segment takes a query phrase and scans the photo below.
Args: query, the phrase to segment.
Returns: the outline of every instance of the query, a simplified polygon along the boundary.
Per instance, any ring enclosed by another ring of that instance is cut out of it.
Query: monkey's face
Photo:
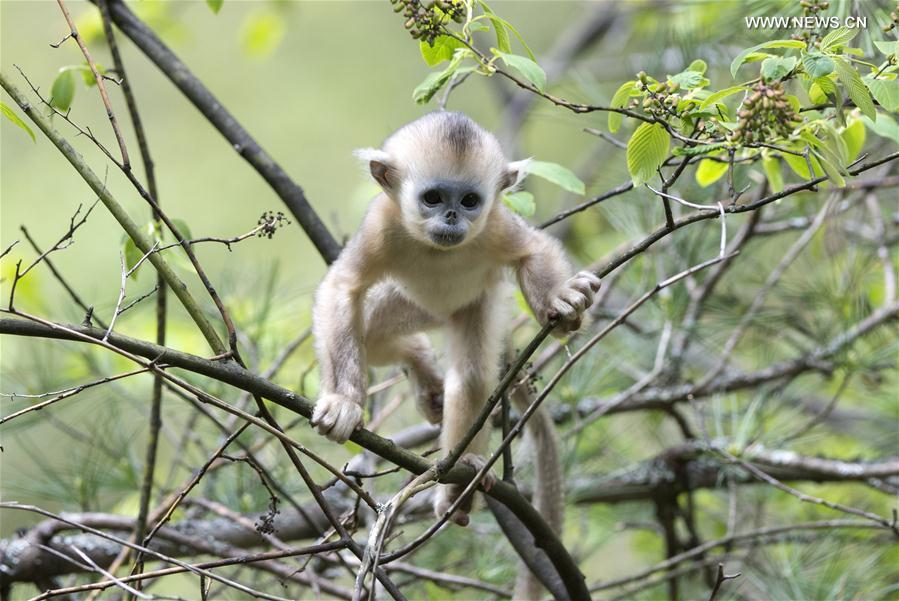
[[[481,218],[489,201],[478,187],[461,180],[438,179],[428,181],[414,189],[404,208],[409,212],[415,212],[418,224],[427,241],[439,247],[448,248],[462,244],[471,236],[476,235],[481,229]]]
[[[433,248],[448,250],[467,244],[483,232],[500,193],[515,186],[520,178],[520,163],[508,164],[495,137],[460,113],[436,112],[424,116],[400,129],[385,142],[383,149],[364,149],[356,154],[368,161],[371,174],[389,197],[399,204],[405,229],[411,236]]]

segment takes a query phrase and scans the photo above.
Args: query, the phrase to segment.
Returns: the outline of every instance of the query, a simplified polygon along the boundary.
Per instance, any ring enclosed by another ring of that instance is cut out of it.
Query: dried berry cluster
[[[286,218],[283,212],[265,211],[258,220],[257,225],[262,226],[255,235],[258,237],[266,237],[270,240],[278,228],[290,223],[290,220]]]
[[[406,18],[404,25],[414,39],[419,39],[433,45],[434,40],[442,33],[442,26],[449,20],[462,23],[466,13],[464,0],[390,0],[395,12],[400,13]]]
[[[685,116],[688,111],[685,109],[679,112],[677,108],[682,96],[678,92],[680,86],[677,82],[669,81],[652,83],[645,72],[641,71],[637,76],[638,81],[637,88],[646,93],[642,102],[637,98],[630,101],[630,108],[642,107],[644,111],[660,119],[665,119],[670,117]]]
[[[258,533],[265,534],[274,534],[276,529],[274,523],[277,516],[281,513],[278,507],[279,501],[279,497],[272,495],[269,488],[270,496],[268,507],[268,511],[258,517],[258,522],[254,525]]]
[[[729,141],[745,144],[774,140],[780,138],[786,137],[801,123],[801,119],[791,104],[785,97],[785,91],[781,83],[767,84],[760,82],[753,87],[753,91],[743,102],[738,113],[738,124],[728,137]]]

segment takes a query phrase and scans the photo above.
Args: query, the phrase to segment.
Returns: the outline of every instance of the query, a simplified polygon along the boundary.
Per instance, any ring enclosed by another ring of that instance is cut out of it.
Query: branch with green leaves
[[[682,72],[657,78],[642,72],[617,88],[608,105],[576,103],[548,92],[546,75],[517,29],[480,0],[428,2],[413,0],[392,0],[395,10],[406,18],[404,25],[419,42],[421,57],[434,70],[413,92],[414,101],[427,104],[441,88],[467,75],[502,76],[548,101],[577,113],[608,112],[608,130],[616,134],[626,117],[638,124],[627,142],[626,163],[635,187],[652,180],[672,157],[699,158],[694,174],[698,183],[705,188],[727,175],[732,181],[734,164],[761,161],[771,189],[777,193],[785,186],[780,161],[804,181],[824,176],[835,186],[844,187],[848,168],[861,152],[867,129],[899,144],[899,127],[891,115],[899,109],[899,82],[897,78],[899,41],[873,40],[881,58],[862,60],[863,51],[851,45],[859,30],[842,27],[822,36],[768,41],[739,52],[729,70],[735,81],[742,66],[758,65],[757,75],[748,81],[716,88],[707,76],[707,65],[702,59],[693,60]],[[515,210],[527,216],[534,213],[533,196],[524,203],[506,200]],[[525,53],[514,54],[513,38]],[[731,181],[731,197],[738,196]],[[487,52],[478,49],[493,43]]]

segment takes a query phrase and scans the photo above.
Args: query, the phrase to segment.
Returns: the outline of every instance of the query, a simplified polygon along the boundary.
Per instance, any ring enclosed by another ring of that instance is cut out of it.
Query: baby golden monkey
[[[581,272],[571,277],[571,269],[560,242],[529,225],[500,202],[501,192],[515,187],[523,179],[525,162],[507,162],[496,138],[461,113],[434,112],[404,126],[388,138],[382,148],[359,151],[384,193],[374,199],[359,229],[327,273],[316,294],[312,318],[320,370],[320,392],[311,423],[326,437],[342,443],[363,423],[367,365],[404,364],[416,392],[417,406],[431,423],[442,422],[441,447],[446,455],[465,435],[498,381],[500,355],[508,321],[505,311],[510,305],[506,272],[513,269],[526,300],[541,324],[556,320],[556,333],[564,334],[580,328],[583,313],[591,304],[601,282],[593,273]],[[424,331],[440,327],[446,328],[448,367],[443,378]],[[485,427],[466,450],[461,460],[479,466],[490,435]],[[435,510],[441,515],[460,493],[460,488],[443,486],[436,495]],[[452,517],[457,524],[466,525],[471,504],[464,505]]]

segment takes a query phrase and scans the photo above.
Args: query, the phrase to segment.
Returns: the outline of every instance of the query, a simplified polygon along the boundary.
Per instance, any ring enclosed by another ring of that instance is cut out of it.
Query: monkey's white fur
[[[573,275],[560,243],[515,215],[498,199],[503,191],[515,187],[523,177],[523,162],[508,163],[495,137],[459,113],[435,112],[421,118],[396,131],[381,148],[358,151],[385,192],[373,201],[358,232],[333,264],[316,293],[313,324],[321,373],[321,392],[311,421],[322,435],[343,443],[363,423],[367,365],[403,363],[415,388],[418,407],[430,422],[442,422],[441,445],[444,455],[464,436],[497,382],[501,350],[508,322],[509,286],[504,274],[513,270],[526,299],[541,325],[556,318],[558,335],[580,328],[582,313],[591,305],[600,280],[589,271]],[[424,331],[446,327],[448,367],[443,377]],[[489,435],[486,427],[471,444],[462,460],[475,463],[485,451]],[[436,495],[435,510],[441,515],[461,491],[458,487],[443,486]],[[469,503],[454,514],[454,522],[468,524]],[[551,514],[561,516],[559,508],[546,508]],[[552,486],[559,488],[558,473]]]

